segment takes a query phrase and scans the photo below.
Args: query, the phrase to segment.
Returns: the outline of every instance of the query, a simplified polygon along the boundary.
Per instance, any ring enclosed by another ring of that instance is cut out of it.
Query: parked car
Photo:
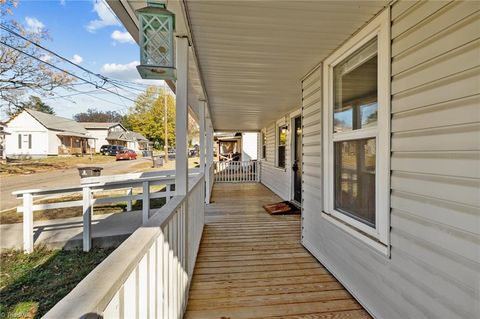
[[[123,147],[125,146],[115,145],[109,145],[109,148],[105,151],[105,155],[115,156],[116,155],[120,152],[127,148]]]
[[[102,145],[100,149],[100,153],[103,155],[106,155],[107,154],[109,149],[112,145]]]
[[[116,160],[135,160],[137,159],[137,155],[135,151],[130,149],[123,149],[116,154]]]

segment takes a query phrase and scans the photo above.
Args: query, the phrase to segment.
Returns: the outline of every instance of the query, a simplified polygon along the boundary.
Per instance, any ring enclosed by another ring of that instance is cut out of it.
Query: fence
[[[163,171],[161,172],[139,173],[86,178],[82,180],[82,185],[75,187],[46,189],[44,190],[26,190],[16,191],[12,193],[22,200],[22,206],[17,208],[17,212],[23,212],[23,243],[24,251],[28,253],[33,251],[33,239],[34,235],[33,230],[33,211],[74,207],[83,206],[83,250],[88,252],[91,248],[91,220],[94,209],[94,205],[121,202],[127,202],[127,211],[132,211],[132,202],[135,200],[142,200],[142,221],[144,225],[148,221],[150,212],[150,199],[165,198],[167,203],[175,194],[172,186],[175,182],[175,178],[174,171]],[[72,195],[74,194],[82,194],[82,200],[74,200],[44,204],[33,204],[33,199],[48,196],[55,196]],[[157,185],[166,186],[160,191],[152,191],[151,187]],[[112,192],[117,192],[119,191],[124,192],[124,195],[111,195]],[[100,198],[101,193],[107,191],[111,194]],[[198,170],[194,170],[189,176],[198,175]],[[141,189],[140,193],[134,194],[133,189]]]
[[[260,178],[260,165],[258,161],[217,161],[213,163],[215,166],[214,170],[215,182],[234,182],[238,183],[247,182],[259,182]]]
[[[199,175],[194,178],[187,196],[175,196],[163,207],[157,210],[147,223],[136,231],[82,281],[71,292],[46,314],[44,318],[160,318],[182,318],[188,299],[188,291],[199,246],[204,223],[205,180],[203,175]]]

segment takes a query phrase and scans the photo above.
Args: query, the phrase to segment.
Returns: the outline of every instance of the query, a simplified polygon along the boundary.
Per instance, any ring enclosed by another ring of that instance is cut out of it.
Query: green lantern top
[[[144,79],[175,79],[174,42],[175,20],[175,15],[171,12],[165,9],[163,4],[149,2],[147,7],[142,8],[136,11],[139,21],[140,57],[141,65],[137,67],[140,74]]]

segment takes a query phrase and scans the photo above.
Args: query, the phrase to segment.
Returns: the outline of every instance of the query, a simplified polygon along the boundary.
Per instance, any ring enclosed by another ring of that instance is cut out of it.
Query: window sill
[[[358,230],[352,226],[324,212],[321,213],[323,218],[329,222],[347,233],[353,237],[366,244],[376,252],[380,254],[384,257],[390,258],[390,245],[386,245],[371,237]]]
[[[286,168],[283,168],[278,166],[274,166],[273,168],[280,171],[286,172],[287,171]]]

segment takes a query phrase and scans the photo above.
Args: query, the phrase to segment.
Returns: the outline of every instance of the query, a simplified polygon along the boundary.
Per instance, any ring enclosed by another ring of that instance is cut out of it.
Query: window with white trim
[[[264,130],[261,131],[262,149],[262,156],[261,158],[266,160],[266,152],[267,144],[266,131]]]
[[[284,125],[277,126],[277,167],[281,168],[285,168],[286,164],[286,155],[287,133],[287,125],[283,124]]]
[[[390,192],[389,177],[390,144],[389,140],[390,120],[390,68],[388,11],[384,11],[368,25],[329,57],[324,62],[324,182],[325,213],[345,229],[375,246],[388,245],[389,223],[389,196]]]

